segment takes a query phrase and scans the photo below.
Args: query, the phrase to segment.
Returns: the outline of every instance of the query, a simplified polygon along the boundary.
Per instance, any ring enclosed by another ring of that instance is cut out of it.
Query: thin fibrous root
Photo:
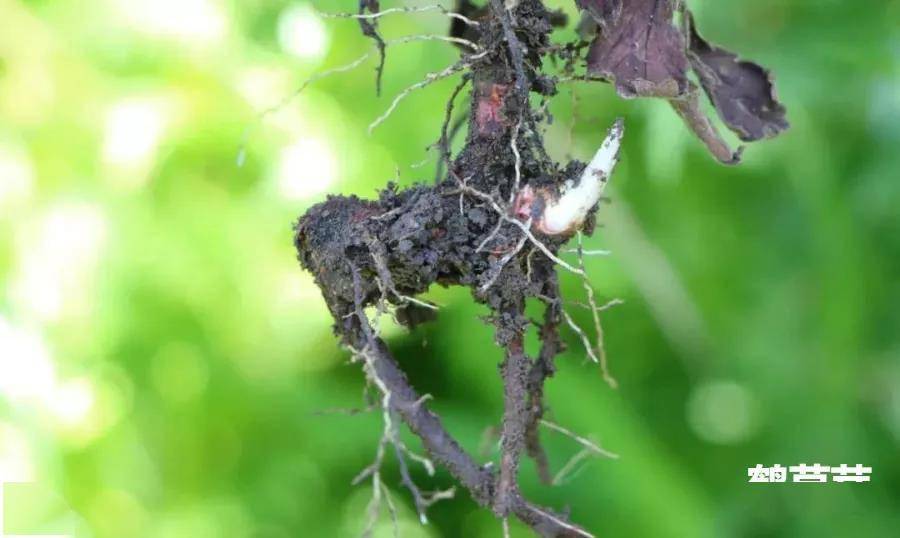
[[[540,419],[540,424],[552,430],[562,434],[572,439],[595,454],[612,459],[618,459],[619,455],[604,449],[588,439],[573,432],[553,422],[544,419]]]
[[[381,404],[384,427],[382,436],[379,442],[375,460],[352,480],[352,484],[356,485],[366,478],[371,476],[373,485],[373,497],[370,502],[368,512],[368,523],[362,535],[370,537],[380,511],[381,497],[385,499],[394,527],[394,535],[398,535],[396,509],[384,484],[380,473],[383,463],[386,444],[392,445],[399,465],[402,483],[412,494],[420,522],[426,525],[428,521],[426,511],[428,507],[440,500],[452,498],[455,492],[453,488],[428,495],[424,495],[412,479],[406,459],[408,457],[421,464],[429,476],[433,476],[435,471],[434,464],[429,458],[417,454],[408,448],[399,437],[392,407],[392,393],[386,384],[379,376],[370,352],[370,348],[380,331],[378,320],[386,310],[386,300],[388,289],[379,279],[378,283],[381,293],[377,306],[374,327],[364,312],[362,305],[357,298],[355,313],[366,334],[367,345],[361,350],[350,348],[354,355],[362,360],[367,379],[376,386],[383,396]],[[355,293],[359,293],[359,273],[353,266],[354,285]],[[417,406],[432,398],[427,393],[415,401],[412,405]]]
[[[381,486],[388,509],[391,520],[394,538],[400,538],[399,523],[396,506],[394,504],[388,489],[382,482]]]
[[[435,182],[441,175],[443,165],[449,170],[450,166],[451,149],[450,151],[451,141],[449,137],[448,129],[451,121],[456,99],[460,93],[471,79],[471,74],[464,74],[460,81],[451,93],[446,106],[444,119],[441,126],[440,137],[436,143],[430,147],[436,147],[439,153],[439,159],[436,168],[436,177]],[[460,214],[463,213],[462,201],[462,194],[460,197]]]
[[[411,303],[433,311],[437,311],[441,308],[438,305],[398,292],[391,281],[389,290],[393,296],[397,298],[403,306]],[[380,278],[376,277],[376,282],[380,288],[383,288],[383,284]]]
[[[481,252],[487,245],[491,241],[495,238],[501,229],[506,220],[500,218],[497,222],[495,226],[492,230],[481,242],[476,249],[475,253]]]
[[[612,254],[612,251],[603,249],[589,250],[580,250],[576,248],[569,248],[562,251],[565,253],[570,254],[580,254],[584,256],[608,256]]]
[[[597,307],[597,311],[602,312],[611,308],[625,303],[620,299],[614,299],[609,301],[603,305]],[[571,305],[587,310],[591,310],[592,307],[588,304],[577,301],[569,300],[563,300],[562,303],[566,305]],[[538,296],[542,299],[548,299],[544,296]]]
[[[596,337],[596,346],[599,356],[599,363],[604,380],[613,388],[617,387],[619,383],[610,375],[608,364],[603,338],[604,334],[599,314],[601,309],[596,302],[592,285],[586,275],[583,255],[581,254],[583,243],[583,237],[581,231],[577,232],[578,265],[584,275],[582,279],[582,285],[586,292],[589,306],[594,324]],[[610,307],[605,305],[604,309]]]
[[[361,408],[330,408],[318,410],[311,413],[314,416],[343,415],[352,416],[369,413],[375,410],[375,406],[369,406]]]
[[[387,298],[388,292],[404,304],[412,303],[427,309],[437,311],[439,307],[431,303],[400,293],[396,288],[389,270],[383,258],[383,253],[384,248],[379,243],[369,240],[370,252],[378,274],[375,279],[381,293],[383,300]]]
[[[295,90],[286,96],[282,100],[259,113],[254,123],[247,127],[242,136],[237,159],[237,166],[242,167],[246,160],[246,149],[247,143],[254,127],[263,121],[269,116],[281,110],[296,98],[312,84],[330,76],[347,72],[356,69],[373,55],[375,47],[356,59],[346,64],[317,73],[304,80]],[[461,38],[432,34],[421,34],[401,37],[384,41],[384,45],[388,47],[395,45],[421,41],[441,41],[459,44],[476,51],[481,50],[474,42]]]
[[[520,252],[528,238],[527,234],[522,234],[522,236],[513,249],[502,257],[498,264],[492,268],[491,276],[488,279],[479,289],[482,294],[491,287],[497,279],[508,262]],[[530,228],[532,220],[530,217],[525,224],[525,228]]]
[[[369,504],[367,526],[362,535],[370,536],[378,517],[382,496],[387,504],[396,533],[396,510],[381,477],[381,468],[383,464],[386,444],[392,445],[400,470],[402,483],[412,494],[419,519],[422,524],[427,524],[428,520],[426,513],[428,507],[441,500],[452,498],[455,493],[455,488],[424,495],[412,479],[406,460],[406,456],[422,464],[429,476],[434,476],[434,463],[429,459],[413,452],[400,439],[396,430],[396,421],[392,418],[391,403],[391,393],[384,382],[378,377],[377,372],[372,363],[372,359],[367,350],[351,350],[361,358],[368,378],[383,393],[382,404],[384,427],[382,436],[379,442],[375,460],[352,480],[351,485],[357,485],[368,477],[372,478],[373,496]],[[427,399],[422,396],[421,401]]]
[[[424,79],[406,88],[396,96],[386,111],[369,125],[368,132],[370,134],[393,113],[401,101],[415,91],[425,87],[437,81],[450,76],[467,68],[471,65],[471,61],[479,59],[487,55],[488,50],[484,52],[471,56],[444,69],[443,71],[428,73]]]
[[[450,36],[446,36],[437,34],[417,34],[389,40],[385,43],[388,45],[400,44],[418,41],[440,41],[462,45],[476,52],[480,50],[480,47],[475,43],[469,40],[462,38]]]
[[[608,370],[607,359],[605,350],[602,344],[602,328],[597,341],[599,354],[594,350],[594,346],[585,332],[574,320],[565,309],[561,309],[561,313],[568,326],[578,335],[582,342],[584,348],[590,359],[595,363],[600,365],[601,373],[605,381],[610,387],[614,389],[618,387],[618,383],[610,374]],[[623,302],[621,300],[615,299],[602,306],[590,305],[577,305],[585,307],[593,313],[599,312]]]
[[[574,476],[574,472],[577,466],[589,457],[596,456],[606,457],[612,459],[618,459],[618,455],[602,448],[592,441],[548,420],[541,418],[539,424],[564,435],[570,438],[582,446],[583,448],[571,458],[566,463],[556,474],[550,481],[551,485],[557,486],[563,483],[564,479]]]
[[[474,196],[488,203],[500,217],[501,219],[518,227],[523,231],[534,246],[535,246],[550,259],[565,269],[575,274],[581,275],[585,274],[583,270],[574,267],[557,256],[543,243],[536,238],[531,231],[530,227],[518,220],[509,216],[508,211],[502,209],[500,205],[489,195],[466,185],[460,181],[459,183],[461,191]]]
[[[373,51],[371,50],[355,60],[347,64],[326,70],[313,75],[300,84],[293,92],[286,96],[278,103],[266,109],[259,113],[254,123],[247,127],[242,135],[237,160],[237,166],[242,167],[246,159],[246,149],[247,143],[252,132],[255,127],[269,116],[281,110],[300,95],[308,86],[317,81],[333,75],[350,71],[358,67],[371,57]]]
[[[574,478],[579,471],[584,468],[584,465],[578,466],[584,461],[594,456],[591,450],[584,448],[578,452],[567,461],[552,478],[550,482],[551,486],[558,486],[566,483],[569,479]]]
[[[471,26],[480,26],[480,23],[469,18],[459,13],[453,12],[440,5],[429,5],[431,6],[409,7],[398,7],[386,9],[379,12],[358,14],[352,13],[341,13],[317,12],[320,17],[327,18],[337,18],[364,19],[368,20],[381,18],[386,15],[404,13],[411,14],[432,11],[439,11],[448,17],[457,19]]]
[[[569,314],[564,310],[560,310],[566,322],[569,326],[581,339],[585,349],[592,361],[599,364],[600,360],[595,353],[588,337],[581,327],[576,324]]]
[[[581,536],[585,538],[595,538],[594,535],[580,528],[568,523],[549,513],[534,506],[529,506],[528,509],[554,522],[574,535]]]
[[[515,159],[514,164],[514,182],[513,187],[510,191],[509,200],[509,204],[512,205],[519,190],[521,181],[521,157],[518,148],[518,137],[522,122],[521,118],[520,118],[513,130],[510,143],[511,149]]]

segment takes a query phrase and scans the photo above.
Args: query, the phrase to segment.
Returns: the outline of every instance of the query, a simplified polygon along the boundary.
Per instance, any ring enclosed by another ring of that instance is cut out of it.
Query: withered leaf
[[[587,60],[587,66],[589,73],[614,81],[618,93],[623,97],[657,97],[672,98],[684,95],[689,89],[687,76],[688,62],[685,52],[683,35],[672,25],[673,6],[671,0],[577,0],[579,6],[586,10],[597,20],[600,30],[591,47]]]
[[[714,157],[724,164],[734,165],[740,162],[743,147],[732,150],[730,146],[722,137],[719,131],[702,109],[699,96],[699,90],[691,83],[691,89],[686,95],[680,98],[670,99],[669,102],[688,127],[707,148]]]
[[[789,127],[785,108],[777,101],[771,73],[756,63],[740,59],[737,55],[705,41],[696,30],[691,12],[684,9],[684,26],[689,45],[688,54],[691,65],[696,73],[702,86],[724,123],[744,141],[752,141],[774,137]]]

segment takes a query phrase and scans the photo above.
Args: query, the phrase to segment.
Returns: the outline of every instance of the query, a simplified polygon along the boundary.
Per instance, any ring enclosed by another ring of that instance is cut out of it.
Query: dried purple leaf
[[[697,138],[704,143],[712,155],[722,163],[731,165],[739,163],[743,150],[742,146],[733,151],[728,143],[723,139],[719,131],[701,107],[698,88],[691,83],[692,89],[683,97],[669,100],[670,104]]]
[[[732,150],[702,109],[697,88],[688,78],[688,69],[692,68],[697,74],[700,83],[723,122],[745,142],[773,137],[788,128],[785,109],[777,100],[771,75],[766,69],[704,40],[694,27],[692,14],[678,0],[574,0],[596,24],[592,30],[596,35],[587,58],[588,72],[614,82],[619,95],[626,98],[639,97],[658,97],[667,99],[692,131],[718,160],[728,165],[739,162],[742,149]],[[680,31],[671,22],[676,8],[682,15],[682,27]]]
[[[701,84],[724,123],[744,141],[752,141],[773,137],[790,127],[785,117],[786,110],[777,100],[771,73],[760,65],[740,58],[735,54],[711,44],[702,38],[697,31],[690,11],[684,10],[684,31],[689,44],[688,56]]]
[[[576,0],[579,6],[586,10],[597,20],[600,30],[591,47],[587,60],[587,68],[590,73],[614,81],[618,94],[625,98],[642,97],[654,97],[673,98],[683,96],[689,89],[687,74],[688,64],[682,34],[672,25],[673,7],[671,0]]]

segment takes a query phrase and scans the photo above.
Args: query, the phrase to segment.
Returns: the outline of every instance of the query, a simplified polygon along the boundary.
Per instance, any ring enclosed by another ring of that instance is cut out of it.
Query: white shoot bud
[[[624,131],[623,121],[620,117],[609,130],[606,138],[585,170],[577,183],[569,182],[564,186],[558,200],[548,199],[539,223],[540,230],[549,235],[558,235],[572,232],[581,226],[591,208],[597,203],[618,160],[618,154]]]

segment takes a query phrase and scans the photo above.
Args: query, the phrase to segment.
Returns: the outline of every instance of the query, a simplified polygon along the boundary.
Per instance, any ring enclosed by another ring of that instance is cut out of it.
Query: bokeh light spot
[[[0,482],[30,482],[34,475],[34,465],[30,453],[28,440],[19,429],[7,423],[0,422]]]
[[[294,5],[287,8],[280,14],[278,21],[278,40],[282,50],[297,57],[307,59],[317,59],[322,57],[326,51],[328,43],[328,33],[321,19],[307,6]]]
[[[0,317],[0,395],[11,400],[45,399],[52,393],[55,381],[55,368],[49,352],[40,336],[37,332],[21,328]]]
[[[221,41],[228,33],[228,19],[217,1],[213,0],[114,0],[119,15],[136,32],[155,37],[202,45],[214,44]]]
[[[5,209],[14,205],[21,203],[29,197],[33,189],[34,175],[33,164],[26,152],[21,146],[0,141],[0,209]]]
[[[46,321],[57,320],[67,308],[70,313],[84,313],[92,302],[92,291],[91,282],[106,240],[108,225],[106,218],[97,206],[84,202],[61,204],[48,210],[39,220],[36,233],[20,238],[19,267],[12,285],[13,295],[24,311]]]
[[[65,382],[56,387],[47,403],[50,411],[61,425],[65,427],[75,427],[84,423],[88,418],[94,407],[96,398],[92,384],[85,377]]]
[[[121,173],[114,176],[115,182],[128,187],[139,187],[149,178],[146,170],[154,161],[169,119],[170,108],[162,99],[144,98],[130,98],[117,102],[110,106],[106,113],[102,151],[104,163]]]
[[[278,160],[276,171],[276,180],[279,193],[288,200],[300,200],[311,197],[329,190],[336,180],[338,172],[338,163],[329,145],[325,140],[318,138],[302,138],[281,150]]]
[[[234,86],[243,98],[253,107],[258,110],[265,110],[282,101],[292,88],[288,71],[264,65],[258,65],[246,68],[236,75]]]
[[[694,388],[687,405],[687,416],[688,422],[696,435],[707,442],[726,445],[739,443],[746,440],[755,432],[757,423],[757,407],[755,398],[746,388],[734,382],[717,380],[704,383]]]

